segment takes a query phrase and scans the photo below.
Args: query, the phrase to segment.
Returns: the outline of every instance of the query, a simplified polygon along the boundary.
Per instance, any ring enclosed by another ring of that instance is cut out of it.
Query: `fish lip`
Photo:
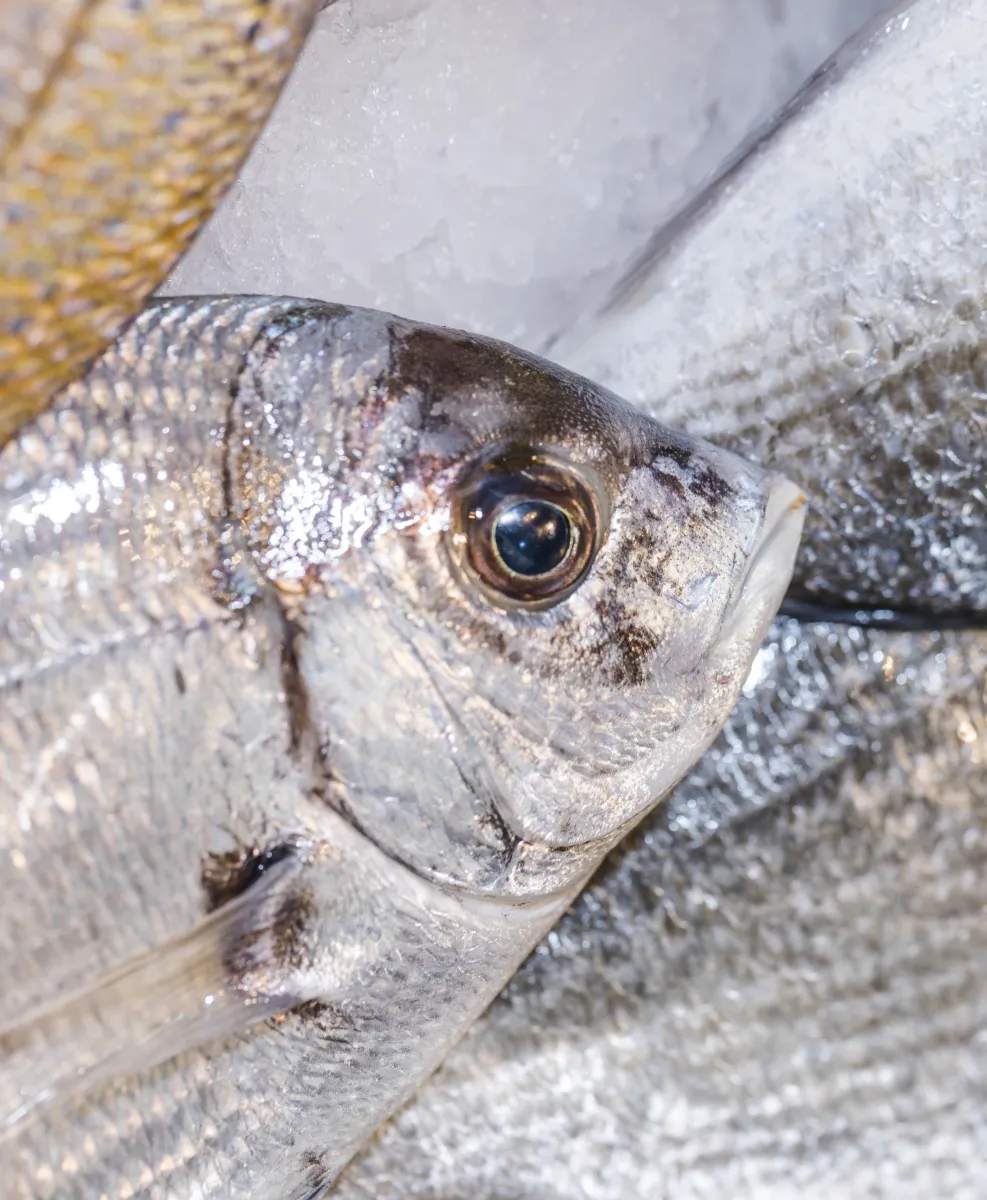
[[[753,658],[780,606],[792,577],[807,509],[807,497],[799,486],[782,476],[770,476],[763,519],[746,568],[736,585],[711,661],[715,664],[737,663],[741,655]],[[742,682],[750,665],[749,661],[740,673]]]

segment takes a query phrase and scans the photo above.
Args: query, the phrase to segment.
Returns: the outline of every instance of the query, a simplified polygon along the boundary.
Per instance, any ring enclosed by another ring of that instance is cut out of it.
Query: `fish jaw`
[[[740,580],[713,657],[724,666],[724,678],[731,678],[735,687],[734,702],[790,584],[807,512],[807,498],[798,486],[782,476],[773,476],[769,492],[762,527],[752,552],[747,570]],[[743,671],[729,668],[744,663]]]
[[[635,824],[670,794],[713,743],[739,698],[761,646],[785,596],[793,574],[807,510],[807,500],[800,487],[781,475],[769,475],[764,484],[764,515],[749,554],[747,567],[737,582],[722,622],[721,632],[708,656],[709,670],[699,704],[692,715],[693,737],[682,737],[672,744],[672,752],[660,760],[645,782],[654,799],[606,841],[607,850],[618,843]]]

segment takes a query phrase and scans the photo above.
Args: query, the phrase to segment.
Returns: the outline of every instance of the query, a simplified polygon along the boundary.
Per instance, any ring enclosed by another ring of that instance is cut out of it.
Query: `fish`
[[[0,1177],[11,1200],[129,1195],[301,1200],[322,1196],[354,1153],[434,1068],[568,906],[602,858],[693,766],[727,719],[787,585],[804,517],[804,493],[781,476],[658,424],[582,378],[502,344],[365,310],[294,299],[230,297],[163,300],[150,305],[91,369],[0,453],[0,869],[5,900],[0,925]]]
[[[811,498],[793,583],[804,610],[842,609],[844,621],[776,620],[720,736],[690,775],[619,847],[436,1074],[347,1169],[333,1195],[340,1200],[517,1200],[733,1196],[776,1199],[982,1197],[987,1143],[985,926],[987,819],[987,633],[950,627],[983,612],[983,294],[985,230],[983,82],[987,5],[923,0],[898,6],[824,68],[819,77],[670,227],[659,230],[602,313],[588,317],[553,343],[551,356],[620,392],[644,411],[788,472]],[[855,626],[856,609],[877,605],[927,626],[909,633]]]
[[[0,384],[0,445],[107,346],[172,268],[229,187],[272,108],[319,7],[317,0],[221,0],[207,8],[188,0],[4,0],[0,5]]]

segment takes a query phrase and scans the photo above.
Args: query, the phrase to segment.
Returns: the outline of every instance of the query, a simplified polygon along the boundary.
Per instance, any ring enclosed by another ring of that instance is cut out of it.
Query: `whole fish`
[[[0,444],[102,350],[166,275],[230,185],[276,99],[319,5],[316,0],[218,0],[206,6],[193,0],[0,0]]]
[[[676,1197],[982,1199],[987,1148],[987,774],[987,634],[955,631],[904,634],[781,620],[772,629],[721,736],[689,777],[609,862],[422,1093],[352,1164],[337,1188],[339,1199],[630,1200]],[[805,600],[852,610],[861,603],[913,609],[929,623],[984,612],[984,248],[987,244],[983,62],[987,44],[987,4],[926,0],[892,12],[877,30],[842,54],[769,134],[652,246],[606,314],[567,335],[554,350],[659,415],[788,469],[812,497],[795,576]]]
[[[795,485],[695,439],[684,439],[574,375],[496,343],[375,313],[294,300],[238,298],[162,302],[147,309],[95,366],[0,455],[0,872],[5,900],[0,925],[0,1177],[11,1200],[121,1195],[296,1200],[321,1194],[367,1137],[420,1083],[571,901],[599,860],[695,763],[727,717],[787,584],[801,528],[803,496]]]

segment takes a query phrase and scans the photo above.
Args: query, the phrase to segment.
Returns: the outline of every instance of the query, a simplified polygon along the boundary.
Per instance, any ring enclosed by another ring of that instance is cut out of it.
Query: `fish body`
[[[298,53],[318,5],[311,0],[226,0],[209,6],[177,0],[133,4],[122,0],[2,0],[0,7],[0,305],[0,444],[101,351],[166,275],[225,192],[265,120]]]
[[[899,3],[877,26],[841,53],[774,127],[645,252],[600,318],[588,321],[554,346],[556,359],[614,389],[656,416],[782,471],[801,482],[811,497],[811,513],[793,585],[799,596],[825,604],[978,612],[987,609],[987,550],[984,475],[987,308],[983,284],[987,238],[987,180],[981,167],[987,147],[987,112],[981,66],[987,47],[987,11],[981,1]]]
[[[288,1200],[318,1195],[377,1126],[415,1089],[567,906],[603,855],[697,760],[728,714],[786,585],[802,522],[802,494],[789,482],[638,415],[603,390],[506,346],[377,314],[303,301],[238,298],[159,302],[0,456],[0,688],[3,694],[0,793],[0,860],[5,896],[0,945],[5,980],[0,1009],[0,1164],[11,1197],[198,1195]]]

